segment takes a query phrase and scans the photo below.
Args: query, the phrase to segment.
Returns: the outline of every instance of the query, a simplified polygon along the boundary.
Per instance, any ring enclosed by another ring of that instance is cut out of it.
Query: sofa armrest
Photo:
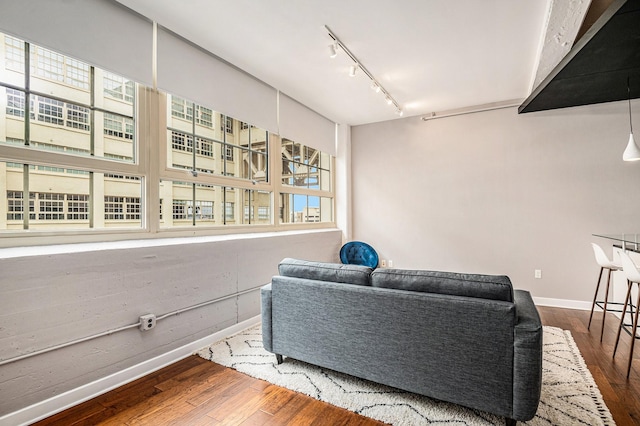
[[[516,305],[517,321],[514,330],[514,403],[514,417],[518,420],[529,420],[535,416],[540,398],[542,374],[542,324],[537,310],[529,292],[521,290],[514,290],[514,301]]]
[[[271,284],[267,284],[261,288],[261,308],[262,330],[263,345],[266,350],[273,353],[272,324],[272,297]]]

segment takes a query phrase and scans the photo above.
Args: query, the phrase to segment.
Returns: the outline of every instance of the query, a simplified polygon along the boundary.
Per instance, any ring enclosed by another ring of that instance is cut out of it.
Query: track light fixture
[[[389,93],[373,76],[366,68],[331,30],[329,27],[325,25],[325,29],[326,29],[333,42],[329,47],[330,55],[332,58],[336,56],[339,48],[343,50],[345,53],[354,63],[350,68],[349,72],[349,76],[354,77],[358,69],[359,68],[371,81],[371,88],[377,93],[381,92],[384,96],[387,104],[392,105],[396,108],[396,112],[399,116],[403,116],[403,110],[399,104]]]
[[[329,50],[329,54],[330,58],[335,58],[337,55],[338,46],[337,43],[334,42],[328,46]]]

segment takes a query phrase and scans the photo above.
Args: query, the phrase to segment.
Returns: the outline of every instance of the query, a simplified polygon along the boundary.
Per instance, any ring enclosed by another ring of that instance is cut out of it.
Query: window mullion
[[[95,69],[92,65],[90,68],[90,80],[89,84],[90,90],[90,112],[89,110],[90,118],[90,152],[93,157],[95,154],[95,109],[94,111],[95,103]]]
[[[24,43],[25,49],[25,66],[24,73],[25,79],[24,83],[25,89],[24,116],[24,133],[25,145],[30,145],[30,118],[31,114],[30,89],[30,44],[26,42]]]
[[[138,93],[138,127],[137,125],[139,161],[145,176],[144,192],[143,197],[144,201],[143,206],[144,227],[153,233],[157,233],[160,226],[160,180],[164,177],[160,170],[165,170],[167,163],[167,156],[166,143],[151,143],[151,141],[159,141],[163,139],[162,134],[166,139],[166,119],[167,97],[150,88],[140,87]],[[172,215],[172,206],[169,204],[164,206],[163,215]]]
[[[95,195],[95,177],[93,172],[89,172],[89,201],[88,199],[89,206],[89,228],[92,229],[95,227],[95,208],[96,204]]]
[[[24,163],[23,168],[23,225],[23,229],[28,230],[29,228],[30,213],[29,180],[29,165]]]

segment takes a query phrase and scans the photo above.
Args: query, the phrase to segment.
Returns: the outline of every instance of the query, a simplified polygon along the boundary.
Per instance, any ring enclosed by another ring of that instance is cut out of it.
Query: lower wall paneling
[[[293,257],[323,261],[337,261],[342,236],[338,229],[318,232],[297,232],[205,241],[194,239],[194,243],[148,247],[27,256],[0,259],[2,273],[0,291],[0,362],[100,333],[136,323],[140,315],[151,313],[158,316],[212,300],[231,296],[215,303],[159,319],[155,328],[145,332],[132,328],[39,355],[0,365],[0,422],[10,414],[135,366],[255,317],[260,314],[259,287],[269,282],[283,257]]]

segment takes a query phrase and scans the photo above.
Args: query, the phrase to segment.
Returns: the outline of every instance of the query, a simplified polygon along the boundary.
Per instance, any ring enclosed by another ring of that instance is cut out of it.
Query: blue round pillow
[[[368,244],[360,241],[351,241],[344,244],[340,250],[340,259],[343,264],[351,264],[367,266],[371,268],[377,268],[379,260],[377,252]]]

